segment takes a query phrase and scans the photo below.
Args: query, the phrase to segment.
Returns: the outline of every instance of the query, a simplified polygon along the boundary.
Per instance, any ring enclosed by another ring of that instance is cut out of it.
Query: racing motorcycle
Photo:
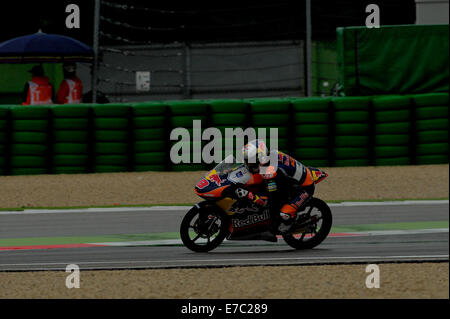
[[[208,252],[220,245],[225,240],[263,240],[277,242],[277,235],[281,235],[285,242],[290,246],[296,249],[311,249],[320,244],[328,235],[332,225],[332,215],[329,206],[323,201],[313,196],[298,212],[293,225],[288,233],[280,234],[276,227],[279,216],[279,207],[272,205],[269,196],[269,204],[262,207],[250,201],[238,200],[229,197],[236,187],[242,187],[250,190],[266,186],[269,191],[272,186],[270,179],[265,179],[259,174],[251,174],[242,163],[237,163],[231,154],[221,162],[196,184],[195,193],[205,200],[197,203],[185,214],[180,227],[180,234],[182,241],[186,247],[195,252]],[[324,171],[313,167],[309,167],[313,176],[314,183],[318,183],[328,176]]]

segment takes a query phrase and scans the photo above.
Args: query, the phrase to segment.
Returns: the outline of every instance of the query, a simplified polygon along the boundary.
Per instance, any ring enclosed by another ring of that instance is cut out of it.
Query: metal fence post
[[[311,42],[312,33],[311,22],[311,0],[306,0],[306,94],[307,96],[311,96],[313,95],[312,84],[312,65]]]
[[[93,42],[94,60],[92,68],[92,84],[91,82],[92,90],[92,103],[96,103],[97,97],[97,89],[98,67],[98,54],[99,32],[100,10],[100,0],[95,0],[94,15],[94,27]]]

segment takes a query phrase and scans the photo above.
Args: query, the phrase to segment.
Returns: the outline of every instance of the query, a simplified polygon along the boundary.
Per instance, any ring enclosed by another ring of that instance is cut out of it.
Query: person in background
[[[22,99],[22,105],[32,105],[53,104],[53,95],[54,93],[52,85],[49,82],[49,78],[44,75],[43,66],[39,65],[34,67],[29,71],[32,75],[32,79],[25,84]]]
[[[81,80],[77,77],[76,72],[76,64],[72,62],[67,62],[63,64],[64,79],[59,88],[56,96],[56,100],[58,104],[77,104],[82,102],[82,94],[83,86]]]

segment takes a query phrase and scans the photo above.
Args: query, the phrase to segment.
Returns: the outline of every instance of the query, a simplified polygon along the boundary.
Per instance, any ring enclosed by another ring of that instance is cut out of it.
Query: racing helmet
[[[260,166],[267,164],[269,161],[269,154],[268,149],[264,141],[260,139],[256,139],[251,141],[243,147],[242,152],[244,164],[251,173],[259,173]]]

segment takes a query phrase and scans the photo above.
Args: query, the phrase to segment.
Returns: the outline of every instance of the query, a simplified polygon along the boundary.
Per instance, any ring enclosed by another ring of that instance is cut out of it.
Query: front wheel
[[[225,214],[212,204],[212,205],[199,206],[197,205],[192,208],[185,216],[182,221],[180,228],[180,236],[185,246],[195,252],[207,252],[215,248],[222,243],[227,234],[227,219]]]
[[[309,202],[306,205],[304,211],[300,215],[293,227],[293,231],[289,234],[283,235],[283,238],[287,244],[296,249],[312,249],[321,243],[328,235],[332,225],[332,215],[329,206],[322,200],[315,198],[311,198]]]

